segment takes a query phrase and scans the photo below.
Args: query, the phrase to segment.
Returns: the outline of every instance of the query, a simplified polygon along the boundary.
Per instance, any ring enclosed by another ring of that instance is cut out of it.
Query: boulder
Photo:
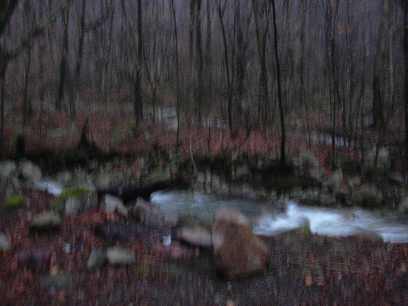
[[[343,179],[343,173],[341,169],[338,169],[331,174],[323,184],[329,191],[335,194],[336,193],[340,191]]]
[[[408,197],[406,197],[402,199],[399,206],[399,209],[402,213],[407,214],[408,214]]]
[[[135,255],[129,250],[123,248],[117,247],[111,247],[113,248],[108,248],[106,254],[108,262],[113,265],[129,265],[135,263],[136,259],[135,260]]]
[[[96,176],[95,180],[95,184],[97,189],[107,189],[113,186],[112,177],[111,172],[104,171],[100,171]]]
[[[33,231],[45,231],[52,230],[57,228],[61,225],[62,221],[59,215],[53,212],[49,211],[36,215],[33,218],[30,225],[30,229]]]
[[[11,244],[7,236],[4,234],[0,232],[0,252],[6,252],[10,250],[11,248]]]
[[[364,184],[355,190],[352,195],[352,203],[355,205],[370,207],[373,207],[381,205],[383,201],[383,195],[381,191],[374,185],[368,184]]]
[[[36,165],[29,161],[25,161],[20,163],[19,168],[21,174],[24,179],[29,182],[36,182],[42,179],[42,173],[40,168]]]
[[[319,160],[315,157],[313,153],[312,153],[308,151],[298,154],[300,155],[294,160],[294,164],[296,168],[299,175],[305,177],[312,178],[319,181],[322,178],[323,174],[322,168],[320,166]]]
[[[366,160],[366,164],[370,167],[372,168],[376,168],[382,170],[388,170],[391,166],[390,156],[389,149],[384,147],[378,148],[378,150],[374,147],[368,152]]]
[[[16,171],[17,167],[15,162],[11,161],[2,161],[4,162],[0,162],[0,179],[4,178],[8,178]]]
[[[64,172],[59,172],[56,176],[56,180],[59,184],[64,185],[64,186],[69,184],[72,181],[73,177],[71,172],[67,171],[62,171]]]
[[[74,198],[70,198],[65,201],[65,208],[64,208],[66,217],[67,216],[75,216],[79,214],[82,208],[82,204],[79,198],[78,198],[72,197]]]
[[[361,186],[361,178],[359,176],[355,176],[350,178],[347,180],[347,185],[349,192],[353,192],[354,190],[358,189],[359,186]]]
[[[107,259],[107,257],[106,252],[102,249],[93,249],[87,261],[87,266],[88,270],[92,270],[97,269],[104,265]]]
[[[128,215],[128,209],[124,206],[123,202],[119,198],[109,195],[105,195],[103,203],[103,209],[108,213],[112,213],[116,212],[121,215],[127,217]]]
[[[154,227],[160,227],[162,226],[167,222],[164,216],[159,209],[150,203],[146,201],[141,198],[138,198],[135,205],[131,208],[130,213],[133,218],[138,222],[147,226]]]
[[[2,197],[4,201],[7,205],[8,199],[15,197],[16,197],[22,194],[22,189],[21,185],[19,181],[16,177],[11,177],[7,179],[4,179],[2,182],[0,179],[0,200]]]
[[[181,241],[191,245],[206,248],[211,248],[212,246],[212,238],[210,230],[198,225],[194,225],[196,226],[184,226],[177,230],[177,234],[176,238]]]
[[[212,238],[214,255],[217,271],[223,275],[227,279],[233,279],[250,275],[254,273],[264,271],[268,265],[270,257],[270,253],[264,242],[258,237],[253,234],[250,223],[247,218],[238,211],[231,209],[224,208],[217,211],[214,224],[212,230]]]

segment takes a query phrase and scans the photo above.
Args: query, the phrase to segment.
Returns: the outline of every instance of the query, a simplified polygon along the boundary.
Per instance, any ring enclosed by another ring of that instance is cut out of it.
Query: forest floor
[[[44,152],[63,152],[75,148],[79,141],[84,124],[88,120],[89,126],[87,133],[88,138],[104,152],[122,155],[142,156],[149,152],[156,150],[175,153],[177,134],[174,126],[170,127],[164,122],[144,122],[141,127],[136,128],[133,117],[128,113],[112,112],[114,113],[94,112],[89,114],[81,113],[76,115],[75,120],[71,120],[65,112],[44,112],[40,114],[35,114],[25,128],[15,128],[21,126],[21,122],[12,114],[6,115],[4,153],[10,156],[14,154],[17,135],[24,135],[26,153],[32,154]],[[238,128],[232,136],[227,127],[215,122],[212,127],[194,126],[191,120],[181,127],[179,138],[180,145],[178,149],[182,159],[188,159],[192,156],[216,157],[227,154],[231,155],[264,156],[270,159],[278,159],[280,150],[280,135],[278,129],[263,131],[255,129]],[[328,159],[332,145],[328,139],[320,140],[307,137],[304,129],[298,128],[287,134],[287,154],[291,158],[306,150],[313,152],[322,165],[328,165]],[[343,146],[338,146],[338,153],[357,159],[359,154],[356,150]],[[319,123],[312,130],[318,132]],[[330,171],[328,166],[325,171]]]
[[[406,305],[408,301],[408,244],[387,244],[369,237],[331,238],[313,235],[305,230],[288,233],[265,239],[271,250],[271,262],[269,270],[264,274],[241,280],[227,282],[217,277],[208,251],[201,251],[174,243],[171,247],[163,246],[157,231],[146,228],[142,235],[125,241],[108,242],[95,234],[94,227],[99,224],[120,223],[127,224],[120,216],[107,214],[98,210],[89,211],[78,216],[65,218],[60,230],[41,235],[29,233],[29,220],[32,215],[50,207],[52,197],[42,192],[25,190],[30,208],[0,215],[0,230],[10,237],[13,249],[6,253],[0,253],[0,294],[2,306],[55,305],[85,306],[100,305],[187,305],[258,305]],[[136,264],[123,267],[104,266],[95,271],[88,271],[86,265],[91,249],[113,244],[131,249],[136,255]]]

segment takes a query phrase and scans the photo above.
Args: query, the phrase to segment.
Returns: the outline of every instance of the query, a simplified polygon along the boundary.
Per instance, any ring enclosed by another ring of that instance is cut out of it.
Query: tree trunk
[[[281,132],[280,158],[281,164],[284,165],[286,164],[286,130],[284,110],[283,108],[282,93],[281,77],[280,66],[279,54],[278,45],[278,37],[276,17],[276,9],[275,0],[271,0],[272,9],[273,17],[274,39],[274,51],[276,64],[276,68],[278,91],[278,104],[280,116]]]
[[[178,34],[177,21],[176,12],[174,4],[174,0],[171,0],[171,5],[172,15],[173,21],[175,46],[176,54],[175,58],[176,62],[176,105],[177,125],[176,146],[178,151],[178,149],[180,144],[180,129],[181,103],[180,82],[180,71],[179,62],[178,41]]]
[[[408,162],[408,3],[407,1],[403,1],[404,17],[404,50],[405,72],[405,81],[404,85],[405,101],[404,105],[405,119],[405,149],[406,159]],[[408,169],[408,165],[407,163],[407,167]]]
[[[144,50],[143,42],[144,44],[143,37],[143,18],[142,1],[138,0],[137,4],[138,12],[137,28],[138,36],[137,64],[136,75],[134,87],[134,97],[135,99],[134,104],[134,108],[136,124],[138,127],[143,119],[143,106],[142,83],[143,58],[143,48]]]
[[[62,104],[64,99],[65,93],[65,84],[67,80],[68,66],[67,58],[68,54],[69,38],[69,22],[70,8],[69,6],[65,9],[63,18],[64,22],[63,44],[60,64],[59,79],[58,92],[56,101],[55,106],[57,111],[62,111]]]

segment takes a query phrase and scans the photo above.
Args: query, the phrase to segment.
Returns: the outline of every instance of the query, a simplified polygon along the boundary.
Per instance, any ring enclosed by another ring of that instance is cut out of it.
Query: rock
[[[103,206],[104,210],[108,213],[112,213],[116,212],[123,216],[127,217],[128,215],[128,210],[120,199],[110,195],[106,195],[104,198]]]
[[[72,181],[73,177],[71,173],[67,171],[62,171],[64,172],[59,172],[56,176],[56,181],[60,184],[65,186],[69,184]]]
[[[211,248],[212,246],[212,239],[211,232],[205,228],[201,226],[195,225],[197,226],[190,227],[186,226],[181,228],[177,231],[177,236],[176,238],[181,241],[189,244],[193,246],[195,246],[207,248]]]
[[[32,221],[30,225],[30,229],[34,231],[45,231],[52,230],[57,228],[61,225],[62,221],[59,215],[53,212],[49,211],[48,212],[44,212],[33,217]]]
[[[8,238],[5,234],[1,233],[0,234],[0,252],[6,252],[10,250],[11,248],[11,244]]]
[[[333,194],[324,192],[323,191],[320,195],[319,200],[319,204],[323,206],[334,206],[336,203],[336,198]]]
[[[22,193],[22,190],[21,185],[17,177],[1,178],[0,176],[0,199],[6,200],[7,199],[14,196],[18,195]]]
[[[405,213],[403,214],[408,214],[408,197],[406,197],[402,199],[400,203],[399,208],[400,212]]]
[[[250,275],[254,273],[264,271],[267,267],[270,257],[270,253],[267,247],[260,238],[254,235],[249,222],[247,218],[238,211],[224,208],[217,211],[212,231],[212,237],[214,254],[217,271],[221,273],[226,279],[233,279]]]
[[[350,178],[347,182],[347,186],[350,192],[352,192],[358,188],[361,184],[361,178],[357,176]]]
[[[66,200],[65,204],[65,208],[64,208],[66,217],[67,216],[75,216],[79,214],[82,208],[82,204],[79,198],[70,198]]]
[[[10,161],[2,161],[4,162],[0,162],[0,179],[3,178],[8,178],[16,171],[17,167],[15,163],[16,162]]]
[[[23,178],[28,181],[31,182],[35,182],[41,180],[42,176],[42,173],[40,168],[36,165],[29,161],[24,161],[19,165],[19,169]]]
[[[376,186],[368,184],[364,184],[355,190],[352,195],[352,203],[356,205],[362,206],[373,207],[381,205],[383,201],[383,195],[382,193]]]
[[[95,181],[96,188],[99,189],[105,189],[109,188],[113,186],[112,179],[110,172],[102,171],[101,172],[97,174]]]
[[[397,185],[402,186],[405,184],[405,180],[402,174],[398,172],[393,172],[389,174],[389,178],[392,183]]]
[[[318,160],[314,155],[314,154],[308,151],[302,153],[294,160],[294,164],[297,170],[299,175],[302,176],[312,178],[319,181],[322,177],[323,173],[322,169]]]
[[[150,203],[140,198],[138,198],[135,205],[131,208],[130,213],[133,218],[138,222],[147,226],[154,227],[160,227],[164,225],[166,221],[164,216],[158,208],[154,206]]]
[[[366,164],[370,167],[373,168],[377,168],[383,170],[387,170],[391,167],[390,154],[388,148],[383,147],[379,148],[377,153],[377,148],[374,147],[368,152],[366,160]],[[377,163],[376,160],[376,154],[377,156]]]
[[[332,175],[328,177],[326,181],[322,184],[327,188],[328,188],[330,192],[334,193],[334,194],[340,191],[343,179],[343,173],[341,169],[337,169],[339,170],[334,171]]]
[[[129,250],[123,248],[117,247],[108,248],[106,254],[108,262],[113,265],[129,265],[135,263],[136,260],[134,254]]]
[[[245,177],[249,177],[251,173],[248,165],[240,165],[240,166],[236,168],[235,173],[235,177],[240,178]]]
[[[107,259],[107,257],[106,252],[102,249],[93,249],[87,261],[87,266],[88,270],[94,270],[99,268],[103,266],[105,263]]]

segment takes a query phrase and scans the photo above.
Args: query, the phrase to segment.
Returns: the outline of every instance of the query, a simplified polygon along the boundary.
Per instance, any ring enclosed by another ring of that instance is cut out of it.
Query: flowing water
[[[277,205],[267,202],[244,199],[228,198],[189,191],[163,191],[152,194],[151,201],[165,213],[171,215],[183,215],[187,214],[207,222],[212,219],[216,210],[221,207],[228,207],[238,209],[252,220],[254,232],[262,235],[271,236],[307,226],[313,234],[335,237],[343,237],[361,234],[370,234],[381,237],[385,242],[394,243],[408,243],[408,217],[399,214],[391,211],[369,211],[358,208],[338,208],[334,209],[315,207],[306,207],[292,201]]]
[[[303,206],[293,201],[288,201],[278,204],[265,201],[210,195],[193,191],[162,191],[151,194],[151,202],[156,205],[166,214],[172,216],[188,215],[200,219],[205,222],[212,222],[216,210],[221,207],[227,207],[237,209],[249,217],[253,222],[253,229],[255,233],[267,236],[271,236],[308,226],[311,232],[315,234],[333,237],[343,237],[361,234],[371,234],[381,237],[385,242],[396,243],[408,243],[408,216],[394,211],[370,211],[358,208],[327,208]],[[45,180],[36,184],[37,188],[57,196],[62,192],[62,188],[59,184],[52,181]]]

